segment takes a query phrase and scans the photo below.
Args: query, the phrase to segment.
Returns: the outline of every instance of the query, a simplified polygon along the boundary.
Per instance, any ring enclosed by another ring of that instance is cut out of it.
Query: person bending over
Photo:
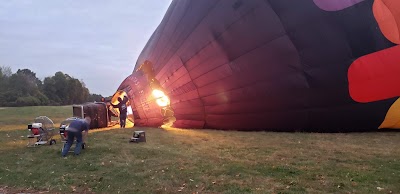
[[[77,141],[74,152],[75,155],[79,155],[81,151],[83,141],[82,138],[82,132],[85,131],[86,136],[90,127],[91,118],[87,116],[83,119],[79,119],[72,121],[66,130],[68,131],[67,143],[64,146],[64,148],[62,152],[62,156],[65,157],[68,153],[74,141],[75,136]]]

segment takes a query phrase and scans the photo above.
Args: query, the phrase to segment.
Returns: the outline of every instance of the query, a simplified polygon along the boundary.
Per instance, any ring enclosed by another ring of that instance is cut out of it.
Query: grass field
[[[27,126],[36,116],[45,115],[54,120],[57,124],[72,114],[72,107],[29,107],[0,109],[0,193],[28,192],[33,193],[47,192],[54,193],[227,193],[376,193],[400,193],[400,132],[350,133],[331,133],[327,134],[315,133],[240,132],[236,131],[161,129],[157,128],[140,128],[100,130],[92,130],[89,135],[88,146],[80,156],[68,156],[66,160],[61,157],[60,150],[63,144],[47,145],[35,148],[27,148]],[[128,142],[134,130],[146,130],[147,142],[137,144]]]

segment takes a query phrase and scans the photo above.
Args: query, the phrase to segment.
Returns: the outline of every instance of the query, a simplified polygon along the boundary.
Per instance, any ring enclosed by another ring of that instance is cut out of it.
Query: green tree
[[[12,75],[12,71],[11,67],[7,66],[1,66],[0,69],[2,75],[6,77],[10,77]]]
[[[52,105],[59,105],[61,102],[61,100],[56,94],[57,89],[55,85],[55,80],[51,77],[46,77],[43,82],[42,92],[46,95],[49,100],[49,103]]]
[[[39,88],[41,87],[42,82],[37,78],[35,73],[28,69],[18,69],[18,71],[9,78],[10,84],[9,88],[13,90],[17,90],[22,92],[22,95],[27,96],[31,95],[32,96],[33,96],[39,92]]]
[[[3,91],[5,91],[8,85],[8,79],[11,75],[11,68],[7,66],[0,66],[0,92]]]
[[[100,102],[102,101],[100,100],[104,97],[102,95],[98,94],[90,94],[88,100],[90,102],[95,102],[93,101]]]
[[[16,102],[17,106],[36,106],[41,105],[41,101],[37,98],[33,96],[23,96],[18,98],[17,98]]]
[[[54,77],[53,77],[56,90],[55,93],[61,101],[60,103],[63,104],[68,104],[69,98],[68,91],[68,80],[71,77],[61,72],[56,72]]]
[[[86,86],[86,85],[83,81],[82,79],[80,82],[82,86],[80,93],[80,97],[79,99],[80,103],[87,102],[88,102],[88,99],[90,94],[89,90]]]
[[[40,90],[42,83],[37,77],[35,73],[28,69],[19,69],[16,73],[11,75],[8,79],[9,84],[6,85],[6,92],[2,94],[2,99],[4,104],[15,106],[24,106],[43,105],[47,105],[48,102],[47,97],[44,96]]]
[[[89,95],[90,93],[83,81],[81,81],[61,72],[57,72],[54,76],[45,78],[43,84],[43,89],[44,93],[49,99],[51,103],[56,104],[60,104],[64,105],[69,104],[78,104],[83,103],[88,101]]]
[[[42,81],[36,77],[36,73],[28,69],[20,69],[12,75],[11,68],[3,66],[0,69],[0,106],[23,106],[46,105],[55,105],[80,104],[88,101],[99,100],[102,96],[95,94],[91,95],[84,82],[74,78],[62,72],[56,72],[54,76],[47,77]]]
[[[8,87],[8,77],[7,69],[11,69],[9,67],[1,66],[0,67],[0,106],[9,106],[7,102],[8,102],[8,93],[7,95]]]

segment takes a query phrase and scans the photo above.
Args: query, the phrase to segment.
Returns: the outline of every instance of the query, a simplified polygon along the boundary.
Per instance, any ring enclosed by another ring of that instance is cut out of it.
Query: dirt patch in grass
[[[5,186],[0,186],[0,193],[3,194],[8,194],[21,193],[38,194],[49,193],[49,191],[38,191],[27,189],[20,189],[12,188]]]

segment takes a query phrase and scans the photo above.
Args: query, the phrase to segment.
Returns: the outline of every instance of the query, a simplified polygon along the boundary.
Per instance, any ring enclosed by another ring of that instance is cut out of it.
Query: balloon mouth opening
[[[127,115],[126,126],[131,127],[132,127],[135,125],[134,121],[134,117],[132,105],[133,102],[131,102],[129,96],[126,92],[122,90],[117,90],[119,91],[115,92],[111,99],[111,103],[117,105],[115,104],[119,104],[118,98],[124,99],[125,95],[128,99],[127,103],[126,101],[127,109]],[[114,108],[110,106],[109,109],[114,115],[119,115],[120,114],[118,108]]]

